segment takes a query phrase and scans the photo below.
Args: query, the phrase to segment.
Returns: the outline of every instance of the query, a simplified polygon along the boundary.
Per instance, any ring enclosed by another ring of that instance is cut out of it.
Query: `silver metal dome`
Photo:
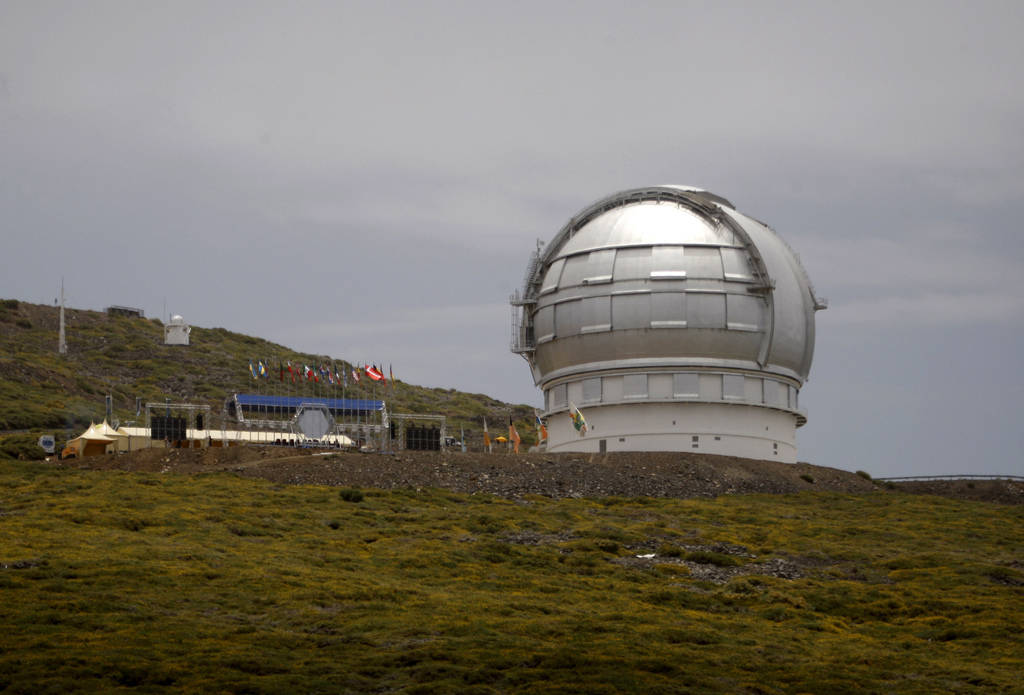
[[[799,387],[806,380],[814,354],[814,311],[824,309],[796,255],[771,228],[735,210],[729,200],[703,190],[680,186],[659,186],[623,191],[607,197],[582,210],[566,224],[542,251],[538,248],[529,265],[521,292],[513,294],[514,320],[512,349],[528,359],[536,384],[542,386],[575,375],[619,369],[711,368],[771,374]]]

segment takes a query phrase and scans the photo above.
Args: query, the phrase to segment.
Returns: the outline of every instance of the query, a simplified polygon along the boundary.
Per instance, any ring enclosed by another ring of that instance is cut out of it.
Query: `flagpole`
[[[374,411],[376,412],[377,391],[378,385],[377,381],[378,380],[374,379],[373,391]],[[377,426],[378,418],[375,414],[374,419],[374,426]]]

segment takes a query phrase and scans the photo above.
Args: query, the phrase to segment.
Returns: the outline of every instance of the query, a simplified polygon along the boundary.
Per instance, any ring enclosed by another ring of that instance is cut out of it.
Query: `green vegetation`
[[[299,353],[287,347],[220,328],[192,327],[190,347],[164,345],[163,324],[157,319],[130,318],[76,309],[66,309],[68,355],[57,354],[58,308],[0,298],[0,431],[41,429],[56,435],[59,444],[81,432],[90,422],[103,420],[106,394],[113,396],[115,418],[125,423],[135,419],[136,397],[144,402],[185,402],[210,405],[217,419],[230,393],[274,389],[276,394],[288,392],[280,380],[278,365],[335,363],[340,370],[351,370],[352,364],[339,357]],[[344,394],[351,398],[385,398],[395,412],[446,415],[450,433],[464,426],[471,444],[480,448],[482,417],[487,416],[494,431],[499,431],[511,412],[523,440],[524,449],[535,441],[531,407],[510,405],[481,394],[469,394],[450,389],[421,387],[405,383],[400,379],[386,394],[364,378],[359,384],[350,383]],[[249,361],[268,360],[272,378],[255,383],[248,371]],[[323,389],[319,394],[341,397],[341,391]]]
[[[42,432],[13,434],[0,438],[0,460],[6,459],[25,460],[42,460],[49,455],[37,444]]]
[[[1020,692],[1024,575],[1019,565],[1024,539],[1024,508],[888,493],[854,496],[810,492],[791,496],[732,496],[711,500],[498,498],[434,490],[385,492],[285,486],[220,474],[195,477],[78,470],[37,463],[0,463],[0,689],[3,693],[136,692],[375,692],[930,693]]]
[[[357,489],[346,488],[340,491],[339,495],[342,500],[349,502],[357,503],[363,501],[364,497],[363,492]]]

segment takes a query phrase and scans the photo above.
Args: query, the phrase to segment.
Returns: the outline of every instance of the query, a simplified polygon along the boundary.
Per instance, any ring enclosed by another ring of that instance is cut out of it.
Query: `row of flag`
[[[507,440],[501,437],[496,438],[495,441],[511,441],[514,447],[514,453],[519,453],[521,438],[514,424],[510,414],[508,426],[509,436]],[[484,446],[490,453],[492,445],[492,442],[488,428],[486,417],[483,420],[483,434]]]
[[[521,444],[521,438],[510,414],[508,425],[509,434],[508,439],[513,445],[514,453],[519,453],[519,449]],[[548,440],[548,433],[546,425],[536,410],[534,410],[536,429],[537,427],[537,437],[538,443]],[[574,410],[571,415],[575,426],[577,422],[581,423],[575,428],[583,435],[586,431],[586,425],[581,412],[573,406]],[[492,442],[490,436],[487,424],[486,417],[483,420],[483,433],[484,445],[487,450],[491,451]]]
[[[349,368],[339,369],[336,364],[329,365],[323,364],[310,366],[306,363],[293,365],[291,361],[279,362],[277,371],[281,382],[285,381],[286,371],[292,383],[304,381],[347,387],[350,373],[354,383],[360,383],[362,374],[372,381],[381,382],[386,387],[388,380],[394,383],[393,368],[389,365],[387,378],[376,364],[353,365]],[[269,379],[271,372],[270,361],[258,360],[254,363],[251,359],[248,366],[253,379]],[[587,426],[583,413],[574,403],[570,402],[569,415],[575,428],[581,437],[587,433]],[[508,425],[509,436],[508,441],[512,441],[515,453],[519,453],[521,439],[510,414]],[[534,411],[538,442],[546,441],[548,437],[546,425],[536,410]],[[484,446],[490,451],[492,444],[485,417],[483,423]]]
[[[582,412],[576,405],[570,402],[569,415],[575,428],[581,437],[587,433],[587,425]],[[508,439],[513,445],[514,453],[519,453],[521,439],[510,414],[508,423],[509,433]],[[545,442],[548,438],[548,433],[546,425],[536,410],[534,411],[538,442]],[[488,429],[486,418],[483,418],[483,433],[484,447],[491,452],[492,442]]]
[[[382,382],[385,387],[389,378],[394,383],[393,370],[389,364],[388,377],[385,377],[381,369],[375,365],[366,364],[361,368],[353,364],[350,370],[346,368],[339,369],[335,364],[330,365],[322,364],[318,365],[298,364],[293,365],[291,361],[279,362],[278,367],[279,380],[284,383],[287,373],[292,384],[303,381],[347,387],[350,373],[354,383],[359,383],[361,379],[361,373],[374,382]],[[250,359],[248,367],[253,379],[269,379],[272,369],[270,361],[259,360],[255,363]]]

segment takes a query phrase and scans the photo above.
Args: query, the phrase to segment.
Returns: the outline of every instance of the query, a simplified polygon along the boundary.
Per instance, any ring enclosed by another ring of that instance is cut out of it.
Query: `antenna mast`
[[[58,351],[60,355],[67,355],[67,350],[65,328],[64,294],[64,289],[63,276],[61,282],[60,306],[59,317],[59,334]]]

